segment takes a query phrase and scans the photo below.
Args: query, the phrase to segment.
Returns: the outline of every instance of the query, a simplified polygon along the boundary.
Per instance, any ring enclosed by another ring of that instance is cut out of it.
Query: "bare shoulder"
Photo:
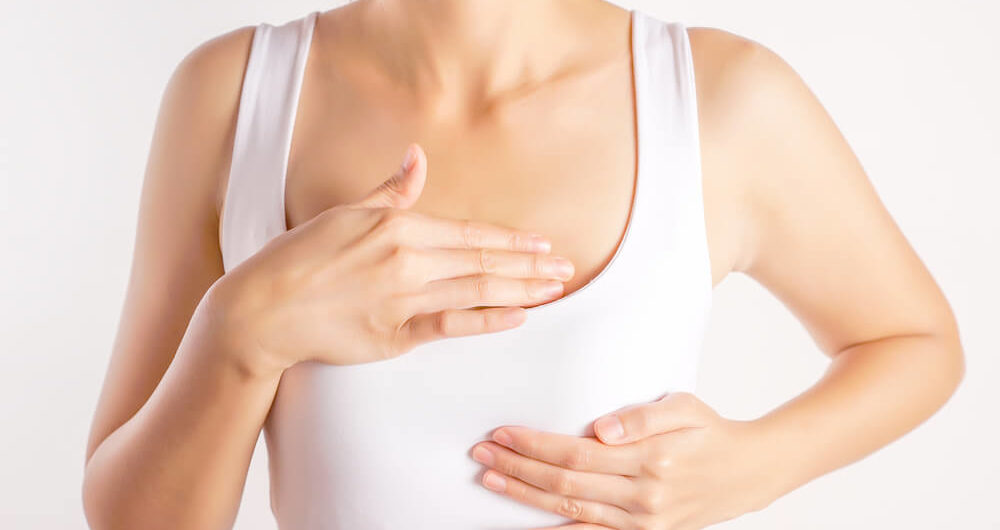
[[[742,120],[757,117],[762,111],[771,112],[773,108],[762,109],[759,105],[785,102],[799,105],[808,104],[805,99],[814,99],[808,87],[789,63],[775,51],[755,40],[723,29],[710,27],[689,27],[688,31],[698,90],[700,123],[708,134],[720,136],[742,132],[739,127],[746,125]]]
[[[243,83],[256,26],[243,26],[205,40],[190,50],[177,64],[166,87],[161,105],[159,129],[182,131],[186,141],[193,149],[190,153],[200,159],[191,161],[206,167],[216,165],[213,172],[198,172],[193,175],[215,177],[212,183],[212,199],[217,216],[222,204],[231,158],[233,135],[235,130]]]
[[[947,300],[881,200],[865,170],[838,126],[805,81],[780,54],[750,39],[716,28],[690,28],[689,33],[696,77],[706,196],[706,217],[720,269],[738,271],[757,281],[795,314],[825,352],[832,355],[854,345],[880,337],[923,333],[933,329],[952,335],[955,322]]]
[[[776,52],[757,41],[721,28],[692,26],[687,28],[696,80],[702,163],[705,192],[706,222],[709,233],[714,279],[718,282],[730,272],[747,272],[753,251],[754,229],[755,204],[748,200],[753,192],[771,188],[774,184],[760,181],[761,173],[747,170],[750,165],[760,164],[763,153],[759,142],[762,138],[780,136],[787,127],[800,125],[779,118],[778,113],[792,113],[811,106],[815,109],[815,102],[806,102],[811,93],[790,65]]]

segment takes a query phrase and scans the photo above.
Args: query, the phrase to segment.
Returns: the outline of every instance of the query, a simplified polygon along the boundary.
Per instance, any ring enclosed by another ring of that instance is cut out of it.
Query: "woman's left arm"
[[[655,402],[628,407],[595,424],[596,438],[576,438],[509,425],[497,430],[510,435],[509,441],[483,443],[494,455],[484,481],[495,475],[506,479],[503,494],[583,522],[577,528],[695,529],[761,509],[786,493],[826,473],[856,461],[905,434],[927,419],[950,398],[964,375],[965,366],[957,324],[947,300],[878,197],[857,158],[826,110],[796,72],[780,56],[758,43],[712,27],[689,30],[698,65],[698,91],[703,153],[717,153],[704,160],[705,168],[725,177],[726,190],[742,213],[733,221],[741,233],[731,268],[753,278],[784,303],[802,323],[824,353],[833,359],[823,377],[807,390],[759,419],[748,421],[725,420],[691,394],[675,393]],[[624,436],[615,440],[606,435],[617,419],[623,426]]]
[[[742,191],[748,207],[738,269],[768,289],[789,308],[832,361],[822,378],[806,391],[753,423],[782,466],[775,495],[783,494],[823,474],[856,461],[905,434],[927,419],[949,399],[962,379],[965,368],[958,327],[948,301],[879,198],[857,157],[828,113],[802,79],[782,58],[761,44],[729,36],[738,51],[725,79],[712,82],[716,92],[705,97],[726,104],[715,108],[709,128],[726,155],[727,170]],[[727,35],[714,35],[725,42]]]

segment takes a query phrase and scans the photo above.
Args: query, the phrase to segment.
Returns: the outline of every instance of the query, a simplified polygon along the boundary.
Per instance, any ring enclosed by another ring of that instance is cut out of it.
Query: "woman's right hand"
[[[519,307],[557,299],[574,270],[569,260],[549,255],[550,243],[542,236],[486,223],[433,217],[406,210],[420,197],[426,177],[426,155],[415,143],[398,171],[360,202],[333,207],[269,241],[260,250],[219,279],[211,289],[221,329],[242,365],[255,372],[281,371],[300,361],[317,361],[340,366],[393,358],[431,340],[505,330],[522,324],[525,311]]]

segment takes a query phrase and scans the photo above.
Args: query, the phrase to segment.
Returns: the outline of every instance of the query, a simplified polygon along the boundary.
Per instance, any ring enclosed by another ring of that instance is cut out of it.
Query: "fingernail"
[[[512,439],[509,433],[502,429],[494,432],[492,439],[501,445],[510,446],[512,442]]]
[[[484,474],[484,485],[491,490],[498,492],[502,492],[504,489],[506,484],[506,480],[498,474],[492,471],[489,471]]]
[[[473,451],[473,459],[478,462],[484,465],[489,466],[493,466],[495,459],[491,451],[482,446],[477,446]]]
[[[573,275],[574,269],[573,264],[568,260],[564,258],[555,258],[553,265],[556,273],[559,277],[568,279]]]
[[[622,424],[618,417],[614,415],[610,415],[601,418],[595,422],[595,426],[601,438],[609,440],[620,440],[624,435],[624,429]]]
[[[404,159],[402,166],[405,172],[409,172],[412,168],[416,161],[416,148],[412,145],[410,145],[407,150]]]

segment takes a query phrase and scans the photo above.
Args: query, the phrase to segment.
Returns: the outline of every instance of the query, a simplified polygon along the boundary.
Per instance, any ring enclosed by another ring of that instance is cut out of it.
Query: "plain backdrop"
[[[1000,529],[1000,465],[998,297],[1000,211],[1000,47],[998,2],[982,0],[904,0],[815,2],[713,0],[650,1],[623,2],[666,20],[726,29],[767,45],[792,65],[822,101],[858,155],[886,206],[946,293],[958,318],[967,357],[967,376],[956,394],[939,413],[904,437],[859,462],[815,480],[761,511],[718,526],[727,529]],[[0,528],[85,529],[80,492],[87,433],[108,360],[130,266],[139,194],[156,114],[165,83],[179,60],[201,42],[239,26],[283,22],[338,2],[218,0],[111,0],[34,2],[3,0],[0,6],[0,212],[3,216],[0,310]],[[762,414],[814,383],[828,362],[787,309],[752,280],[734,274],[717,287],[698,394],[725,416],[748,419]],[[236,529],[274,529],[269,510],[264,442],[258,443]]]

